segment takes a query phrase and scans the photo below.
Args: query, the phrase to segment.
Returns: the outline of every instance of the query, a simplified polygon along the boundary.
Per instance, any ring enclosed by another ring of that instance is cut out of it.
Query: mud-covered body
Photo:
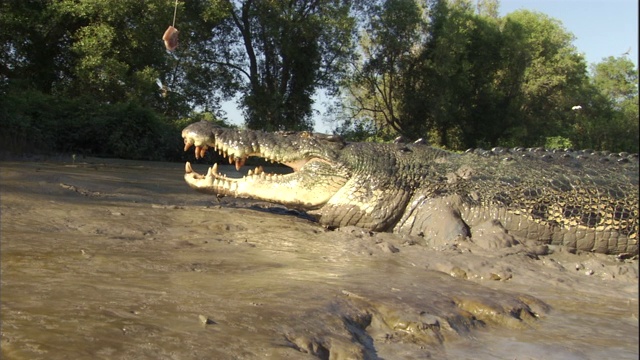
[[[226,156],[240,168],[251,155],[288,165],[295,172],[285,175],[267,175],[260,168],[250,171],[243,179],[230,179],[218,174],[215,166],[205,175],[198,175],[187,163],[185,179],[191,187],[204,192],[265,200],[304,210],[315,216],[321,224],[331,227],[356,226],[376,231],[391,231],[428,237],[438,236],[453,240],[457,238],[474,236],[473,228],[490,221],[518,241],[534,241],[541,244],[558,244],[573,249],[606,253],[624,253],[637,254],[638,200],[638,156],[569,151],[554,152],[540,149],[495,149],[491,151],[472,151],[462,154],[448,152],[419,143],[348,143],[338,137],[304,132],[272,133],[247,130],[222,129],[204,121],[187,126],[183,132],[186,148],[195,145],[197,158],[211,147]]]

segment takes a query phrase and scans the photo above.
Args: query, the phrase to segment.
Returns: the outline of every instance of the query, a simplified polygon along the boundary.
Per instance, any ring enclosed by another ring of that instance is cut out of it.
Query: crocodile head
[[[306,210],[320,208],[348,181],[349,172],[336,162],[337,152],[345,145],[340,137],[304,132],[289,132],[269,133],[258,131],[229,129],[218,127],[206,121],[202,121],[188,126],[182,132],[186,151],[194,145],[196,158],[203,158],[208,148],[217,151],[239,170],[249,157],[257,157],[289,167],[293,172],[286,174],[268,174],[261,166],[249,171],[244,177],[238,179],[230,178],[219,173],[217,164],[209,168],[207,175],[196,174],[188,161],[185,168],[185,180],[192,188],[205,193],[263,200],[282,204],[292,207]]]
[[[397,221],[413,192],[415,182],[419,180],[415,171],[402,171],[403,166],[415,169],[415,158],[428,159],[432,154],[412,150],[412,144],[391,144],[347,143],[337,136],[303,132],[286,132],[270,133],[259,131],[218,128],[205,120],[188,126],[182,132],[186,150],[194,146],[196,158],[202,158],[208,149],[214,149],[224,156],[239,169],[249,157],[258,157],[290,167],[292,172],[285,175],[266,174],[261,167],[250,171],[241,179],[232,179],[218,173],[217,165],[210,167],[206,175],[197,174],[188,162],[185,169],[185,181],[193,188],[202,192],[268,201],[303,210],[317,218],[321,224],[332,227],[338,227],[351,225],[378,231],[390,230]]]

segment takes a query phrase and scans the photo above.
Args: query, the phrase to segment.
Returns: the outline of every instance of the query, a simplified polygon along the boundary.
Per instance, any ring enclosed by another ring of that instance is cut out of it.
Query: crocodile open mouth
[[[210,166],[204,175],[195,172],[191,164],[186,162],[184,177],[189,186],[201,192],[214,194],[257,199],[273,202],[304,209],[315,209],[326,203],[350,178],[348,170],[332,160],[332,150],[344,146],[338,139],[304,132],[300,133],[282,133],[278,138],[269,133],[245,130],[234,130],[217,127],[205,121],[188,125],[182,132],[185,152],[195,146],[195,159],[203,158],[209,150],[216,151],[233,165],[239,173],[230,172],[219,165]],[[249,158],[259,158],[262,165],[253,167],[245,173],[243,169]]]
[[[270,168],[270,172],[266,172],[264,166],[260,165],[248,170],[240,179],[232,175],[220,173],[220,168],[217,163],[210,167],[206,175],[202,175],[195,172],[188,161],[185,165],[185,174],[192,174],[194,180],[204,180],[204,184],[208,186],[221,186],[225,188],[231,189],[235,188],[234,183],[241,180],[248,181],[255,181],[259,180],[268,181],[284,181],[285,177],[301,170],[305,165],[311,161],[325,161],[317,158],[313,159],[302,159],[290,160],[282,159],[272,155],[258,152],[247,153],[236,149],[232,149],[222,143],[216,143],[212,149],[227,159],[230,165],[235,165],[236,171],[240,172],[242,168],[250,157],[261,159],[265,162],[275,165]],[[195,155],[196,159],[203,158],[210,148],[206,145],[201,146],[195,146]],[[192,143],[186,141],[184,151],[191,149]]]
[[[241,173],[241,167],[245,165],[238,165],[242,162],[236,162],[235,167],[239,174],[220,173],[220,167],[217,163],[208,168],[206,175],[198,174],[193,168],[190,162],[186,162],[185,167],[185,173],[190,175],[196,180],[204,181],[203,185],[214,186],[212,185],[221,186],[231,189],[234,188],[233,183],[240,181],[255,181],[259,180],[266,181],[284,181],[286,177],[295,173],[294,169],[288,166],[268,167],[270,171],[266,172],[264,167],[260,165],[248,170],[246,173]]]
[[[228,159],[229,164],[235,164],[235,168],[239,171],[245,164],[249,157],[255,157],[264,159],[266,161],[283,165],[292,169],[293,172],[297,171],[309,161],[309,159],[304,159],[280,158],[267,151],[256,151],[248,152],[239,148],[233,148],[223,142],[216,141],[213,148],[220,155]],[[195,159],[203,158],[210,147],[206,145],[195,145]],[[194,144],[185,138],[185,144],[184,151],[188,151]],[[256,167],[255,171],[259,173],[263,173],[263,169]]]
[[[327,160],[315,157],[311,157],[307,159],[289,159],[279,158],[269,153],[255,152],[242,152],[224,145],[212,147],[228,159],[230,164],[234,164],[238,172],[245,165],[249,157],[257,157],[274,164],[274,167],[267,167],[269,172],[265,171],[265,167],[257,166],[236,177],[222,173],[220,165],[216,164],[208,168],[206,175],[196,173],[189,161],[185,165],[185,179],[189,186],[201,192],[238,197],[248,197],[276,202],[299,208],[309,209],[318,207],[325,203],[344,182],[344,178],[338,178],[335,174],[334,166]],[[202,158],[210,148],[206,146],[196,146],[196,158]],[[184,150],[188,150],[191,146],[187,143]]]

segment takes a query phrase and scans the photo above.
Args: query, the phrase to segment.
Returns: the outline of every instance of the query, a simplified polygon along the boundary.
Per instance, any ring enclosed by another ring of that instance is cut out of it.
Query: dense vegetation
[[[627,57],[610,57],[595,65],[589,74],[583,57],[572,44],[573,38],[558,21],[543,14],[522,10],[498,17],[498,1],[438,1],[421,4],[411,0],[388,0],[369,9],[370,20],[361,39],[362,59],[353,66],[352,77],[345,79],[343,90],[346,95],[336,107],[336,115],[342,118],[342,131],[361,137],[389,139],[399,135],[414,139],[417,134],[438,145],[455,149],[497,146],[529,146],[570,147],[638,151],[638,71]]]
[[[179,48],[171,53],[165,50],[160,37],[172,20],[175,2],[171,0],[6,0],[0,6],[0,111],[0,150],[16,152],[68,152],[142,159],[178,159],[182,156],[179,131],[187,123],[203,117],[224,124],[220,102],[238,97],[249,128],[269,130],[309,130],[313,128],[313,95],[322,89],[337,102],[329,109],[338,133],[353,139],[387,140],[399,135],[428,138],[434,144],[453,149],[506,145],[590,148],[638,152],[638,69],[626,56],[610,57],[588,67],[561,23],[541,13],[518,11],[500,18],[498,0],[323,0],[273,1],[191,0],[178,2]]]

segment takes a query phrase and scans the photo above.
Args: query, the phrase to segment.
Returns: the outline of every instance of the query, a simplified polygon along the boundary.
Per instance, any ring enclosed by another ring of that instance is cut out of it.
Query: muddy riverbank
[[[519,245],[500,249],[485,249],[468,242],[456,244],[428,244],[423,239],[367,232],[353,227],[329,231],[297,213],[267,204],[207,196],[192,191],[183,181],[184,164],[98,159],[58,159],[54,161],[2,161],[0,197],[1,275],[1,342],[3,359],[379,359],[568,359],[638,359],[638,260],[594,254],[571,254],[556,248],[551,255],[537,256]],[[205,165],[196,165],[198,172],[205,172]]]

